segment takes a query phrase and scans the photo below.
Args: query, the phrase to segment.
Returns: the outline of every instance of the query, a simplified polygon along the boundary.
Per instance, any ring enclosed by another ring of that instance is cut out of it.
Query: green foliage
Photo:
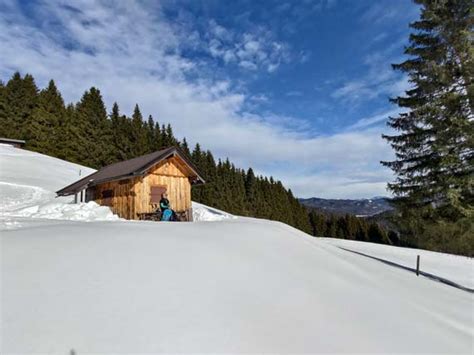
[[[455,222],[438,221],[424,224],[420,234],[420,240],[418,246],[425,249],[456,254],[466,255],[474,258],[474,221],[469,218],[462,218]]]
[[[66,110],[63,99],[52,79],[47,88],[40,91],[38,96],[36,105],[26,126],[25,133],[28,149],[40,152],[44,154],[52,155],[60,149],[62,142],[60,129],[66,117]]]
[[[28,74],[23,77],[17,71],[8,82],[1,90],[1,101],[4,103],[0,103],[0,116],[2,119],[2,123],[0,126],[0,132],[2,136],[15,139],[24,139],[28,133],[26,132],[32,113],[36,106],[38,94],[38,90],[32,76]]]
[[[321,213],[314,209],[309,212],[309,220],[312,236],[321,237],[345,239],[364,241],[385,244],[396,244],[387,236],[391,235],[394,240],[397,240],[398,236],[394,231],[387,232],[381,225],[375,222],[369,222],[364,219],[356,217],[357,216],[347,214],[343,216],[338,216],[334,214],[329,215]]]
[[[396,173],[397,179],[388,186],[395,196],[394,202],[399,213],[397,218],[402,237],[417,245],[424,245],[429,242],[430,248],[435,248],[435,240],[439,243],[436,248],[440,250],[452,250],[452,245],[462,245],[463,235],[452,231],[459,231],[459,221],[474,218],[474,58],[473,34],[474,18],[472,11],[472,2],[464,0],[417,0],[421,7],[421,18],[410,25],[414,32],[410,37],[410,44],[404,52],[411,57],[402,63],[393,66],[408,75],[413,88],[404,95],[391,100],[407,112],[390,119],[389,124],[398,134],[385,137],[396,152],[396,161],[382,162]],[[447,231],[453,240],[427,235],[427,226],[437,226]]]

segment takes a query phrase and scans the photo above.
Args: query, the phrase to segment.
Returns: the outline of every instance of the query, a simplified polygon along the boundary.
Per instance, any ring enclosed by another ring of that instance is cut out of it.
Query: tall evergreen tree
[[[411,57],[402,63],[394,65],[394,68],[408,74],[413,87],[405,96],[395,98],[391,101],[408,111],[390,119],[389,125],[400,134],[384,136],[396,152],[396,160],[391,162],[382,162],[396,173],[398,179],[388,187],[396,197],[394,201],[400,213],[400,220],[405,233],[422,236],[425,226],[431,223],[445,222],[454,223],[465,218],[473,220],[474,216],[474,60],[473,34],[474,18],[472,12],[472,2],[464,0],[415,0],[421,7],[421,18],[409,26],[415,31],[410,36],[410,44],[404,52]]]
[[[191,154],[188,143],[187,142],[186,137],[184,137],[182,143],[181,141],[180,147],[182,150],[186,155],[186,156],[191,157]]]
[[[106,109],[100,91],[93,87],[88,91],[86,91],[76,107],[75,121],[80,129],[81,136],[79,145],[81,150],[79,154],[81,162],[86,165],[95,168],[99,168],[108,164],[113,160],[113,142],[112,127],[108,119]]]
[[[75,105],[71,104],[66,105],[65,119],[60,123],[59,130],[63,141],[59,148],[56,156],[61,159],[67,160],[74,163],[83,164],[82,159],[82,146],[84,143],[83,129],[78,123]]]
[[[112,162],[117,162],[127,160],[130,156],[131,144],[129,138],[130,126],[129,121],[126,116],[120,114],[120,110],[118,104],[114,102],[111,112],[109,116],[112,129],[112,142],[114,149],[114,157]]]
[[[30,74],[26,74],[24,78],[21,77],[20,73],[16,72],[8,82],[4,90],[4,100],[6,101],[5,120],[5,126],[9,128],[4,129],[4,135],[9,138],[24,139],[26,138],[27,130],[27,124],[36,105],[38,94],[38,89],[33,78]]]
[[[27,147],[32,150],[44,153],[49,155],[56,156],[60,150],[64,137],[62,137],[60,128],[65,119],[66,111],[62,97],[53,80],[51,80],[46,88],[40,91],[37,99],[37,103],[32,113],[27,125],[26,130]]]
[[[149,114],[146,126],[147,142],[147,148],[148,152],[152,152],[157,150],[155,139],[156,134],[155,133],[155,127],[154,120],[151,114],[150,116]]]
[[[138,104],[136,104],[134,110],[132,117],[131,124],[131,129],[130,134],[132,145],[132,151],[134,157],[142,155],[147,151],[147,135],[143,120],[143,118],[140,110]]]

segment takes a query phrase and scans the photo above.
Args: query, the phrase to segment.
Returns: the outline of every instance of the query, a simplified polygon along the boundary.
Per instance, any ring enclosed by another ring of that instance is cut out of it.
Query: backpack
[[[164,221],[172,221],[173,219],[173,211],[170,209],[165,209],[162,214],[162,216],[161,220]]]

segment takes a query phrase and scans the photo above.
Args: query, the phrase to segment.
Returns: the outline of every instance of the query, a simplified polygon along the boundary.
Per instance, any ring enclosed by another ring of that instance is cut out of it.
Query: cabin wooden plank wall
[[[160,163],[148,171],[148,172],[136,185],[136,194],[140,197],[137,202],[137,209],[141,212],[152,212],[154,208],[150,202],[151,196],[151,186],[166,186],[169,200],[172,208],[178,212],[183,212],[191,208],[191,184],[184,166],[180,163],[179,158],[173,157]]]
[[[135,202],[137,197],[135,191],[135,186],[137,178],[130,179],[103,183],[94,187],[94,201],[101,205],[110,207],[113,213],[117,214],[120,218],[132,219],[136,219]],[[112,191],[111,197],[104,197],[104,191]]]
[[[95,202],[101,205],[109,206],[113,212],[122,218],[131,219],[138,219],[138,213],[142,213],[153,212],[159,205],[151,205],[151,186],[166,186],[167,191],[171,206],[176,212],[181,212],[190,211],[191,207],[191,184],[188,178],[190,173],[186,165],[182,164],[180,158],[172,157],[151,168],[144,176],[131,179],[103,183],[95,186],[93,194]]]

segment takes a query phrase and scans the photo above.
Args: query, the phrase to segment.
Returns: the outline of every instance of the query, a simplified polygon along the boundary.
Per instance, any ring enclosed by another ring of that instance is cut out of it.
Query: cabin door
[[[164,185],[155,185],[150,187],[150,203],[153,209],[156,210],[159,206],[160,201],[162,197],[162,194],[166,193],[167,189],[168,188]]]

